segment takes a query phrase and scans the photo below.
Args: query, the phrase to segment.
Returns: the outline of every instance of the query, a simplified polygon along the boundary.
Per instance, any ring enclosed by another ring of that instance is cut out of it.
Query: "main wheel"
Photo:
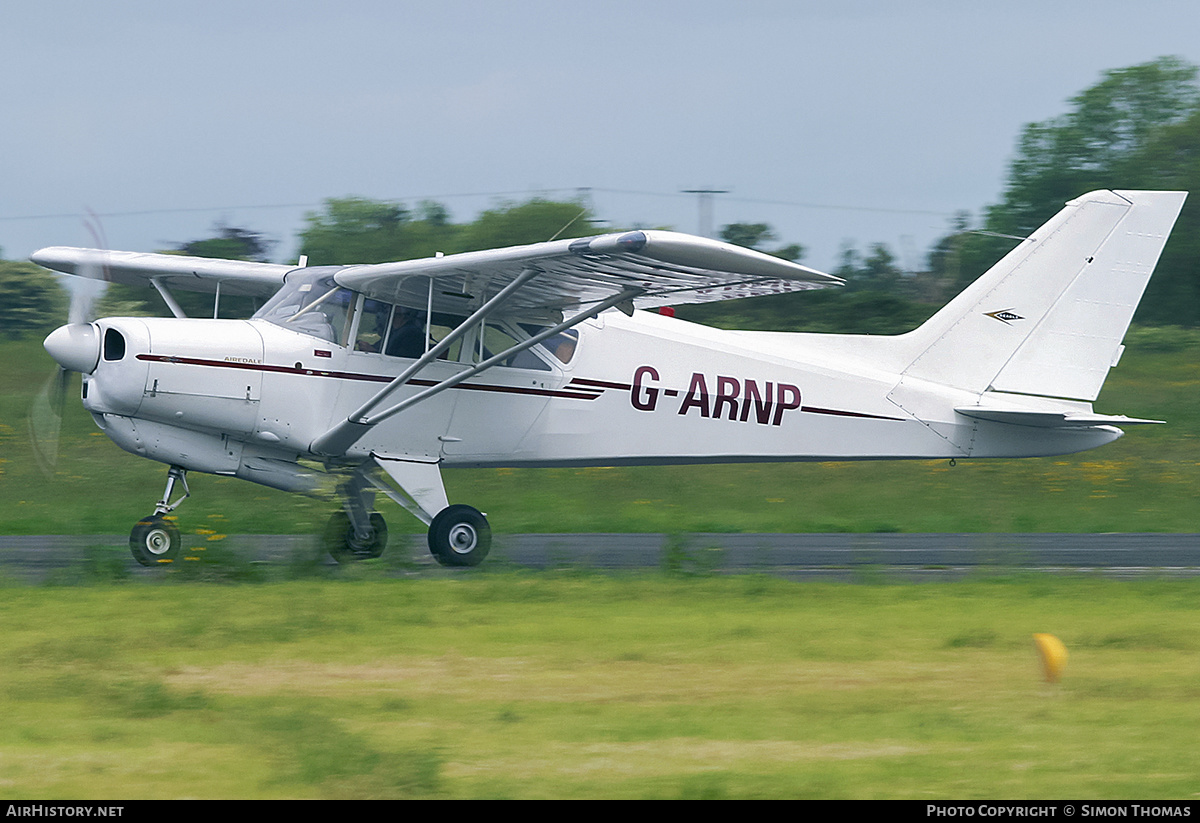
[[[141,565],[148,566],[174,562],[178,556],[182,545],[179,529],[172,522],[159,515],[150,515],[137,522],[130,535],[130,549],[133,556]]]
[[[384,518],[378,512],[370,514],[371,537],[365,542],[356,539],[355,531],[346,512],[339,510],[330,517],[323,536],[323,545],[337,562],[344,563],[380,557],[386,547],[388,536],[388,529]]]
[[[428,531],[428,539],[431,552],[439,563],[446,566],[477,566],[484,560],[490,550],[491,538],[490,527],[485,516],[473,507],[457,504],[448,507],[435,516]]]

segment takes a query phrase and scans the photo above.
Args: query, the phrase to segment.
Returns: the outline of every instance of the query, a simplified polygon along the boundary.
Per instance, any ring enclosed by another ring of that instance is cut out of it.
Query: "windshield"
[[[253,317],[305,334],[309,334],[339,345],[346,345],[349,328],[350,311],[353,304],[354,293],[334,283],[331,270],[312,269],[296,271],[288,275],[284,285]]]

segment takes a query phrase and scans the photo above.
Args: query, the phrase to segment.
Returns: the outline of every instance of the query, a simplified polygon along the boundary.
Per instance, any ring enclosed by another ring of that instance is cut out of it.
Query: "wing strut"
[[[582,312],[523,341],[467,370],[446,379],[378,413],[371,414],[385,399],[473,327],[482,322],[509,295],[541,272],[536,269],[528,268],[480,308],[346,419],[314,440],[309,449],[314,454],[330,457],[341,456],[372,427],[410,407],[454,386],[519,353],[614,306],[630,301],[644,290],[640,287],[627,289],[604,300]]]
[[[166,286],[159,278],[152,277],[149,282],[160,295],[172,313],[176,318],[186,318],[187,315]]]

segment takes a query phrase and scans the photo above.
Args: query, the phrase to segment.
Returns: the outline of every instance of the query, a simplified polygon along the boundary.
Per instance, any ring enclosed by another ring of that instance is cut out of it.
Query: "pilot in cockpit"
[[[424,314],[415,310],[396,305],[392,316],[391,327],[386,344],[385,353],[390,356],[417,358],[425,353],[425,343]]]

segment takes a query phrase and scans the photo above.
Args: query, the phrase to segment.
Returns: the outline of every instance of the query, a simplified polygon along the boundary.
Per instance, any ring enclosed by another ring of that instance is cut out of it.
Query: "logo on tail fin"
[[[992,312],[985,313],[985,315],[998,320],[1006,324],[1011,324],[1011,322],[1026,319],[1009,309]]]

